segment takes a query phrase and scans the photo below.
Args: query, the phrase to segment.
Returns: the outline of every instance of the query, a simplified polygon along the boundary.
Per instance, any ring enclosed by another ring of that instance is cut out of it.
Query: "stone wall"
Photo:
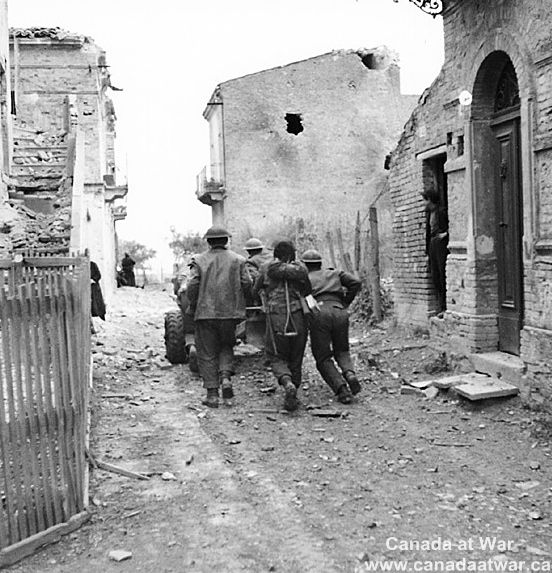
[[[227,195],[224,206],[226,221],[234,235],[234,243],[241,244],[252,234],[268,240],[296,229],[296,222],[313,245],[324,250],[327,230],[343,229],[346,250],[352,251],[353,231],[358,210],[365,216],[385,177],[384,163],[417,99],[400,93],[398,64],[395,56],[385,48],[363,51],[338,51],[229,81],[219,86],[224,118],[225,184]],[[381,215],[382,226],[391,218]],[[386,236],[386,229],[381,229],[382,238]]]
[[[474,0],[449,0],[444,11],[445,62],[438,78],[426,92],[409,120],[391,160],[390,188],[396,211],[394,223],[398,320],[404,324],[426,323],[433,307],[434,299],[425,262],[423,204],[418,194],[423,188],[423,162],[437,153],[446,153],[450,228],[450,254],[447,261],[447,310],[443,325],[434,329],[437,342],[449,348],[460,348],[466,353],[497,349],[498,336],[496,317],[498,300],[493,230],[495,224],[492,205],[484,195],[493,185],[485,160],[490,152],[480,134],[481,110],[486,98],[495,96],[485,92],[488,77],[494,73],[492,66],[484,68],[492,54],[506,54],[513,63],[519,84],[521,105],[521,160],[523,199],[523,220],[524,314],[520,353],[534,379],[544,380],[552,371],[545,357],[550,356],[552,260],[552,44],[549,31],[552,24],[552,4],[544,0],[505,0],[493,2]],[[473,94],[472,105],[460,105],[458,97],[464,89]]]

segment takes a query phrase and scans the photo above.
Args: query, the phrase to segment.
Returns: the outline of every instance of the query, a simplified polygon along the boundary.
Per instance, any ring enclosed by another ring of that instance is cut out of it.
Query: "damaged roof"
[[[10,36],[12,37],[30,39],[47,39],[59,41],[66,41],[84,43],[86,42],[93,43],[93,41],[90,37],[80,34],[70,32],[59,27],[31,27],[27,28],[10,28]]]

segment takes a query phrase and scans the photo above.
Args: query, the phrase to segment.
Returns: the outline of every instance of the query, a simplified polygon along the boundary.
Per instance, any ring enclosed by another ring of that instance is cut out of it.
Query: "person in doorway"
[[[446,261],[448,253],[448,216],[446,208],[441,203],[439,195],[435,190],[428,190],[420,193],[425,202],[426,224],[426,253],[428,257],[430,273],[437,297],[437,317],[442,318],[446,308]]]
[[[228,246],[229,232],[220,226],[213,226],[204,234],[210,249],[194,257],[191,264],[191,271],[187,289],[188,298],[195,322],[195,343],[199,370],[207,395],[203,401],[204,405],[214,408],[219,407],[219,388],[222,387],[222,397],[228,406],[234,395],[231,378],[234,372],[233,356],[233,348],[236,342],[236,325],[245,319],[245,299],[251,288],[251,280],[245,265],[245,258],[229,250]]]
[[[101,279],[101,273],[98,266],[94,261],[90,261],[91,292],[91,317],[98,317],[105,321],[106,308],[103,297],[101,287],[99,283]]]
[[[122,271],[125,283],[125,286],[135,287],[136,285],[135,275],[134,271],[135,261],[130,257],[129,253],[125,253],[124,257],[121,262]]]
[[[360,383],[356,375],[349,350],[349,317],[347,308],[361,289],[361,282],[351,274],[331,268],[322,269],[322,257],[318,251],[311,249],[304,252],[301,259],[308,269],[313,295],[318,307],[311,315],[309,325],[312,351],[318,371],[337,397],[340,402],[346,404],[351,403],[352,397],[360,392]]]
[[[300,386],[302,378],[302,364],[308,333],[302,298],[311,293],[311,287],[306,267],[302,263],[295,260],[295,247],[290,241],[281,241],[274,247],[274,259],[263,265],[253,287],[253,294],[261,293],[265,300],[267,323],[267,343],[266,354],[271,363],[273,372],[278,382],[283,388],[285,393],[284,408],[289,411],[297,409],[297,390]]]

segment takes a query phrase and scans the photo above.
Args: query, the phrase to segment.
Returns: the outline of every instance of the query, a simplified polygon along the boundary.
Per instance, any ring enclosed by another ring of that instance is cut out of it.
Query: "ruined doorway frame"
[[[507,63],[512,64],[518,82],[520,77],[512,58],[504,50],[494,50],[487,55],[479,65],[474,82],[470,122],[471,155],[474,166],[472,184],[474,252],[476,287],[476,311],[478,315],[496,316],[496,328],[493,335],[489,341],[491,345],[514,354],[520,354],[520,342],[513,346],[505,344],[504,334],[499,329],[500,300],[499,291],[499,224],[496,201],[496,195],[498,160],[498,148],[496,130],[503,121],[514,121],[518,124],[517,139],[519,146],[517,153],[519,184],[519,207],[520,227],[516,239],[519,243],[517,278],[520,292],[520,319],[518,331],[520,334],[523,327],[523,258],[524,182],[522,177],[524,160],[523,116],[520,106],[507,116],[495,113],[495,102],[499,80]]]

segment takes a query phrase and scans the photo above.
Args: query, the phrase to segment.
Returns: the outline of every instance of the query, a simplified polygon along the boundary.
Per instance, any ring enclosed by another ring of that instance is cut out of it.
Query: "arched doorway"
[[[480,174],[475,180],[476,260],[489,263],[487,274],[490,270],[495,277],[487,275],[485,288],[489,289],[488,305],[495,308],[498,328],[497,345],[499,350],[516,355],[520,354],[520,335],[523,319],[523,273],[522,254],[523,216],[521,163],[520,102],[517,76],[511,60],[505,52],[497,51],[489,55],[481,65],[474,87],[474,101],[472,107],[472,125],[478,144],[474,148],[474,160],[479,166]]]

